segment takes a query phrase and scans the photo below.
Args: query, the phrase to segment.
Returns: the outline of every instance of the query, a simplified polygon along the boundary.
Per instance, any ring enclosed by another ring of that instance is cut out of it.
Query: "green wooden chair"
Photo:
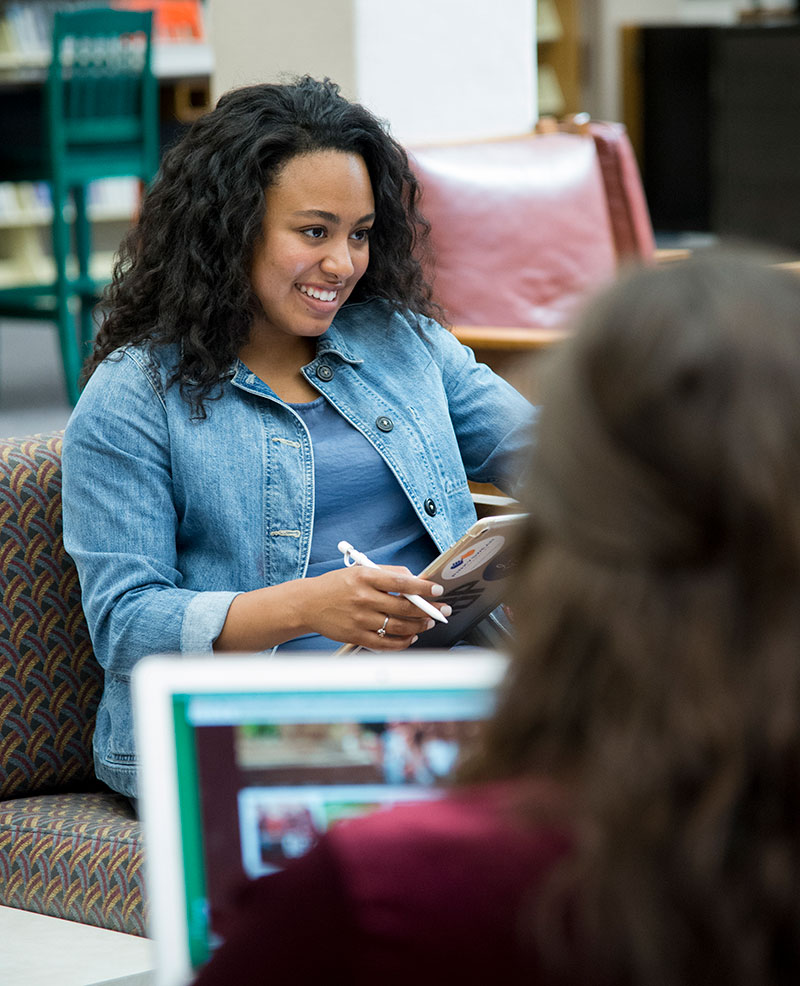
[[[45,88],[42,139],[34,145],[13,147],[10,161],[4,160],[3,177],[8,180],[49,182],[53,196],[52,245],[56,281],[46,284],[23,284],[0,289],[0,316],[54,320],[57,325],[68,398],[73,405],[79,394],[78,377],[93,336],[93,310],[103,284],[91,278],[91,223],[87,208],[87,186],[96,179],[129,176],[148,183],[157,171],[159,152],[158,94],[151,64],[152,13],[98,8],[56,12],[54,17],[52,57]],[[70,197],[75,215],[71,224],[68,213]],[[71,241],[74,229],[74,255]]]

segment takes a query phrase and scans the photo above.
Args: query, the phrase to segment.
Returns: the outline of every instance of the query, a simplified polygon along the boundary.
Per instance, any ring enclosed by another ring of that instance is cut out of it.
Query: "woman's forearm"
[[[301,615],[303,594],[300,579],[237,594],[232,601],[223,627],[214,644],[214,650],[220,652],[248,652],[265,650],[308,632]]]
[[[239,594],[232,600],[224,625],[214,645],[216,651],[258,651],[267,649],[304,634],[317,633],[334,640],[375,649],[399,650],[410,645],[419,634],[433,626],[433,620],[400,594],[417,594],[433,601],[442,590],[440,586],[412,575],[405,569],[387,566],[376,569],[355,567],[339,569],[316,577],[291,581]]]

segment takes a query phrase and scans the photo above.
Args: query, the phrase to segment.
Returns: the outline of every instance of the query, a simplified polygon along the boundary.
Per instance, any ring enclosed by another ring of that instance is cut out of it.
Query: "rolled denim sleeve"
[[[434,358],[439,367],[447,396],[451,419],[457,438],[467,476],[471,481],[494,484],[509,494],[518,494],[524,479],[529,457],[527,453],[534,439],[535,423],[539,410],[506,381],[484,364],[477,362],[471,349],[461,344],[454,335],[433,321],[426,321],[423,328]]]
[[[106,360],[92,375],[67,426],[63,451],[63,515],[65,547],[76,563],[81,586],[83,606],[97,658],[105,669],[127,676],[138,659],[151,652],[210,651],[223,625],[235,591],[194,591],[183,587],[184,579],[176,561],[180,506],[175,502],[171,466],[170,436],[165,405],[156,378],[135,358],[127,354]]]

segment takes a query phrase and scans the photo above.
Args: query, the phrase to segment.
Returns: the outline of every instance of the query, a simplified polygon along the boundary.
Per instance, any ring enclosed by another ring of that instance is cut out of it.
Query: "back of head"
[[[679,265],[633,272],[589,307],[572,340],[555,355],[544,383],[526,506],[530,511],[516,598],[517,653],[487,740],[483,775],[549,772],[566,780],[579,819],[579,860],[573,875],[589,944],[583,982],[764,984],[789,982],[798,976],[800,838],[797,820],[800,745],[800,278],[732,255],[710,255]]]
[[[800,474],[800,307],[800,278],[732,255],[713,255],[679,265],[633,273],[590,308],[573,342],[557,358],[544,393],[544,409],[537,433],[530,507],[545,528],[578,552],[610,564],[660,567],[710,563],[724,554],[727,564],[751,571],[761,558],[767,566],[782,563],[796,570],[800,562],[800,502],[796,496]]]

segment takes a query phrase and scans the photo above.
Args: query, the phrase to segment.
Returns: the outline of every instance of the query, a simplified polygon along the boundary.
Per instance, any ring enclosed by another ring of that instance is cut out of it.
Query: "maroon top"
[[[545,875],[570,846],[562,824],[532,821],[531,805],[553,806],[553,788],[544,784],[527,792],[525,816],[516,807],[520,789],[501,784],[452,794],[439,801],[397,807],[335,825],[310,853],[279,873],[254,881],[243,894],[239,919],[232,934],[197,979],[198,986],[245,986],[249,984],[347,982],[348,986],[437,983],[479,984],[536,982],[535,954],[518,930],[533,924],[528,912]]]

